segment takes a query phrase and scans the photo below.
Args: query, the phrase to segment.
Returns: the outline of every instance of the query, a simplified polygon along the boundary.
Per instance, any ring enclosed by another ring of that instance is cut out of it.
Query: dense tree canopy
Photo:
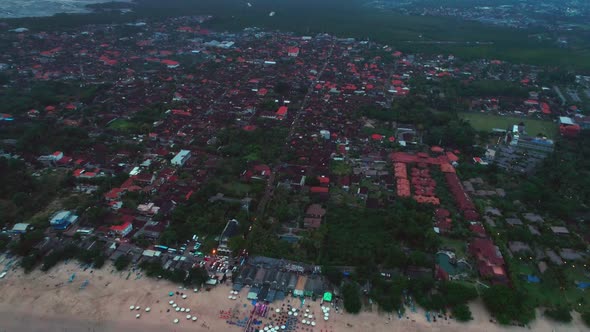
[[[349,313],[356,314],[360,312],[362,305],[360,297],[360,291],[358,285],[355,283],[350,282],[345,284],[342,288],[342,292],[345,310]]]
[[[545,312],[544,312],[546,316],[556,321],[567,323],[571,322],[572,320],[572,316],[569,309],[568,308],[560,307],[556,307],[558,308],[546,309]]]
[[[453,315],[458,321],[465,322],[469,321],[473,319],[472,314],[469,308],[466,304],[462,304],[452,308],[452,313]]]
[[[484,290],[482,294],[483,301],[494,317],[502,324],[508,324],[513,321],[517,321],[526,324],[535,318],[535,309],[527,305],[525,296],[517,289],[511,289],[506,286],[500,285],[494,285],[489,288]]]
[[[583,208],[588,209],[586,203],[590,201],[590,131],[583,131],[579,138],[572,140],[565,139],[558,142],[555,153],[546,159],[534,175],[525,179],[520,187],[520,197],[524,202],[536,207],[540,207],[557,217],[568,218],[574,217],[578,213],[584,212]]]
[[[330,207],[330,213],[328,223],[328,231],[325,239],[322,260],[325,264],[362,266],[367,264],[367,259],[374,258],[374,263],[392,267],[402,267],[421,262],[430,266],[429,262],[421,260],[412,262],[400,248],[400,246],[407,246],[414,249],[430,252],[438,246],[440,240],[434,233],[431,226],[431,213],[427,208],[416,206],[412,209],[413,201],[403,202],[398,201],[388,210],[374,210],[336,206]],[[360,237],[364,241],[357,241]]]
[[[121,255],[115,260],[114,264],[115,268],[119,271],[121,271],[128,267],[128,266],[131,262],[131,258],[129,256],[125,255]]]

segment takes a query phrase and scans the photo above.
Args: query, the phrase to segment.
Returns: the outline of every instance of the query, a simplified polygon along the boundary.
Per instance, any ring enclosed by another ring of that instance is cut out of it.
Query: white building
[[[14,225],[10,232],[14,234],[22,234],[26,233],[29,228],[30,224],[26,223],[18,223]]]
[[[175,166],[179,166],[180,167],[184,165],[189,158],[190,160],[191,155],[191,151],[187,150],[182,150],[171,160],[171,164]]]

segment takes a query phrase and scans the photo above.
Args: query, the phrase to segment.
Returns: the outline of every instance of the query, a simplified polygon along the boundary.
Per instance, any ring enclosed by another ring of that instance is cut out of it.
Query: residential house
[[[322,208],[320,204],[313,204],[308,207],[304,221],[304,228],[311,228],[316,229],[320,227],[324,216],[326,212],[326,210]]]
[[[120,225],[114,225],[110,227],[110,230],[118,236],[123,237],[127,236],[133,229],[133,226],[131,222],[127,221]]]
[[[550,227],[551,231],[556,235],[569,235],[569,231],[566,227],[560,226],[554,226]]]

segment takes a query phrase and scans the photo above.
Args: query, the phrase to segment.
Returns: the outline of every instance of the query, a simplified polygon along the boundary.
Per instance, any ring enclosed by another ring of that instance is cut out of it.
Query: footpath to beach
[[[48,272],[35,271],[27,275],[20,270],[10,271],[6,277],[0,280],[0,332],[14,332],[41,331],[48,332],[83,331],[110,332],[131,331],[157,332],[168,331],[244,331],[243,327],[228,323],[240,322],[249,317],[253,307],[245,298],[246,290],[242,291],[235,300],[228,299],[231,289],[229,285],[220,285],[208,291],[195,292],[191,289],[186,290],[166,281],[143,278],[137,279],[133,272],[128,279],[129,272],[117,273],[109,265],[98,271],[81,271],[76,263],[56,267]],[[495,331],[588,331],[576,314],[573,324],[562,325],[540,317],[529,327],[502,327],[490,322],[490,318],[480,302],[471,304],[474,320],[466,324],[440,319],[433,323],[427,322],[423,311],[407,314],[401,319],[374,311],[365,311],[357,316],[330,311],[330,320],[316,319],[323,316],[319,301],[307,301],[302,307],[299,300],[289,298],[284,301],[270,304],[267,317],[256,317],[261,323],[257,328],[269,324],[277,324],[290,306],[300,309],[301,315],[305,312],[315,316],[316,326],[299,324],[291,330],[298,332],[370,331],[379,332],[433,331],[438,332],[460,331],[464,332]],[[189,308],[191,313],[177,312],[170,301],[183,308]],[[197,317],[196,322],[186,318],[191,315]],[[130,310],[131,305],[139,306],[140,310]],[[88,283],[84,289],[80,288],[86,279]],[[75,272],[75,279],[69,281]],[[281,314],[274,314],[278,308]],[[144,311],[149,306],[150,312]],[[187,295],[185,300],[181,294]]]

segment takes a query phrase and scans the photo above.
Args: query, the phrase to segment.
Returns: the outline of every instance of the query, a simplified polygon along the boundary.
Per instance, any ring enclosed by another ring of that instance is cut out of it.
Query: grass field
[[[440,247],[446,247],[450,248],[455,249],[455,253],[457,257],[457,259],[465,258],[466,256],[466,248],[467,246],[465,241],[454,239],[449,238],[445,236],[441,236],[440,239],[441,237],[442,242]]]
[[[574,281],[585,281],[589,280],[584,271],[580,266],[575,268],[567,266],[564,268],[567,281],[565,289],[561,290],[556,286],[544,280],[543,275],[539,273],[536,267],[531,263],[521,263],[513,266],[512,273],[515,273],[522,277],[532,274],[541,278],[541,283],[523,283],[524,288],[531,297],[531,300],[542,306],[561,306],[568,307],[581,312],[590,310],[590,301],[587,301],[587,295],[584,290],[577,288]]]
[[[461,113],[459,116],[465,120],[469,121],[472,126],[477,130],[484,131],[490,131],[495,128],[504,129],[511,128],[512,125],[524,122],[528,134],[534,136],[541,133],[552,139],[556,137],[557,133],[557,124],[550,121],[548,121],[515,117],[493,115],[478,113]]]
[[[128,131],[134,128],[135,128],[136,125],[129,121],[121,119],[118,119],[108,124],[108,128],[119,131]]]

